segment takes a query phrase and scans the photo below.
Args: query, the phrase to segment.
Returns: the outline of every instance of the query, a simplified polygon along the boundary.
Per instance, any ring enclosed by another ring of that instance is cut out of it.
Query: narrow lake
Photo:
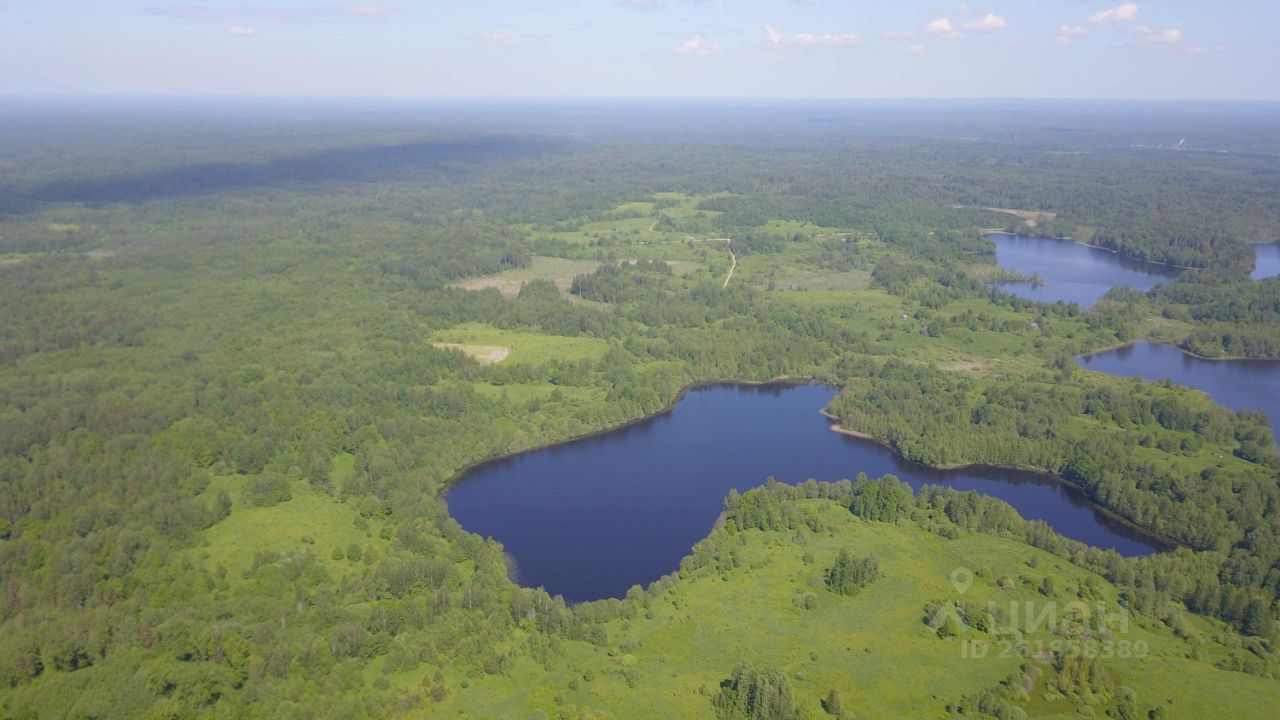
[[[1108,352],[1079,358],[1080,365],[1088,369],[1153,381],[1168,379],[1178,384],[1198,389],[1210,395],[1217,403],[1236,410],[1260,410],[1268,413],[1273,434],[1280,441],[1280,360],[1206,360],[1189,355],[1174,347],[1144,341]]]
[[[1130,260],[1108,251],[1065,240],[1029,237],[998,233],[986,236],[995,243],[997,264],[1003,268],[1027,274],[1038,273],[1044,284],[1037,286],[1027,283],[998,283],[1000,289],[1030,299],[1043,302],[1074,302],[1084,307],[1090,306],[1114,286],[1124,286],[1144,291],[1158,284],[1170,281],[1179,274],[1179,270],[1170,266]]]
[[[982,468],[946,472],[903,462],[881,445],[829,431],[830,421],[819,414],[835,394],[828,386],[724,385],[691,390],[671,412],[612,432],[483,464],[467,475],[446,496],[451,513],[466,530],[501,541],[516,563],[519,581],[526,586],[540,586],[573,602],[623,595],[632,584],[645,585],[678,568],[679,561],[711,528],[731,487],[745,490],[763,483],[769,475],[788,483],[852,478],[862,471],[872,478],[891,472],[912,485],[937,484],[994,495],[1012,504],[1024,517],[1044,520],[1063,535],[1131,556],[1151,553],[1160,549],[1138,533],[1092,506],[1080,491],[1044,476],[1023,472]]]
[[[1280,275],[1280,243],[1274,244],[1252,244],[1256,258],[1255,267],[1251,274],[1251,278],[1258,279]]]

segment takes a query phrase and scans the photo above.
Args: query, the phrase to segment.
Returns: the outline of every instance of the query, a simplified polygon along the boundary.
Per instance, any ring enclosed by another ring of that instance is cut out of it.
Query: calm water
[[[1189,355],[1171,346],[1140,342],[1114,351],[1080,358],[1079,363],[1088,369],[1154,381],[1168,379],[1178,384],[1198,389],[1210,395],[1217,403],[1236,410],[1261,410],[1268,413],[1273,434],[1280,441],[1280,360],[1205,360]]]
[[[1008,501],[1025,517],[1045,520],[1059,533],[1099,547],[1114,548],[1125,555],[1148,554],[1158,549],[1138,534],[1091,506],[1080,492],[1044,476],[993,469],[940,471],[906,463],[878,444],[830,432],[829,421],[818,413],[833,398],[833,391],[820,385],[774,386],[719,386],[691,390],[672,412],[614,432],[485,464],[466,476],[447,496],[450,512],[467,530],[500,540],[515,559],[521,584],[542,587],[571,601],[621,596],[633,584],[644,585],[678,568],[679,560],[710,530],[731,487],[745,490],[763,483],[769,474],[784,482],[853,478],[861,471],[872,477],[892,472],[915,487],[930,483],[983,492]]]
[[[1280,275],[1280,243],[1276,244],[1252,244],[1256,257],[1255,267],[1251,275],[1254,279],[1260,279],[1271,276]]]
[[[1174,267],[1130,260],[1108,251],[1065,240],[1027,237],[1000,233],[986,236],[996,244],[996,260],[1000,267],[1028,274],[1037,273],[1046,283],[1038,287],[1027,283],[1000,283],[1004,290],[1032,300],[1051,303],[1056,301],[1075,302],[1084,307],[1090,306],[1113,286],[1125,286],[1143,291],[1176,277],[1179,271]]]

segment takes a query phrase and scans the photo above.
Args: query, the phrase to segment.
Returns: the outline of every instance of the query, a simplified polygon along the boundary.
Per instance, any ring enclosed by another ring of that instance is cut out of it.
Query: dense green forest
[[[1151,134],[1208,119],[1034,109],[1017,115],[962,104],[946,119],[881,108],[800,107],[750,114],[729,108],[657,109],[440,109],[229,116],[131,110],[95,117],[47,108],[0,124],[0,716],[13,717],[736,717],[1069,716],[1086,710],[1118,717],[1199,717],[1229,705],[1236,717],[1266,717],[1279,699],[1276,615],[1280,592],[1280,460],[1265,418],[1228,411],[1188,388],[1098,375],[1076,367],[1074,356],[1149,337],[1203,356],[1280,358],[1280,278],[1251,281],[1248,243],[1280,239],[1280,176],[1267,128],[1236,117],[1227,153],[1172,152],[1144,147]],[[909,459],[940,466],[986,463],[1057,473],[1114,513],[1179,545],[1177,550],[1134,560],[1067,540],[990,498],[938,488],[914,494],[891,479],[767,487],[727,498],[723,519],[671,575],[619,598],[575,605],[512,581],[502,546],[465,531],[449,515],[443,492],[468,468],[488,458],[579,437],[662,411],[695,382],[817,378],[843,388],[829,410],[848,429],[876,437]],[[1130,256],[1195,268],[1147,294],[1116,289],[1094,307],[1035,303],[988,287],[1000,274],[982,231],[1000,228],[1087,240]],[[1138,665],[1002,635],[974,602],[947,589],[955,563],[979,568],[982,595],[1096,600],[1127,611],[1153,654]],[[959,654],[970,635],[1014,649],[974,663]],[[994,208],[1046,213],[1035,226]],[[915,680],[889,688],[873,678],[900,672]],[[715,615],[693,648],[690,622]]]

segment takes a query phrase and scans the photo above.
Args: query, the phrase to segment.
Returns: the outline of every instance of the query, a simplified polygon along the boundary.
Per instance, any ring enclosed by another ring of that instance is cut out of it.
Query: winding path
[[[722,286],[722,290],[727,288],[736,268],[736,256],[730,247],[729,251],[731,258],[731,266]],[[727,238],[725,239],[727,246],[731,244],[731,239]]]

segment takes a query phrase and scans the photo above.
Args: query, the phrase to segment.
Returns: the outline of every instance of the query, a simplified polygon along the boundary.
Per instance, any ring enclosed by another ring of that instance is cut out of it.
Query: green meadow
[[[536,365],[552,360],[572,361],[597,359],[608,350],[608,342],[593,338],[557,336],[534,332],[501,329],[479,323],[464,323],[431,334],[431,341],[467,345],[510,348],[510,353],[503,362],[511,364],[526,363]]]
[[[1135,615],[1126,621],[1119,591],[1107,581],[1054,555],[1013,540],[972,531],[950,540],[905,520],[895,524],[862,520],[828,500],[801,500],[801,511],[822,518],[824,532],[747,530],[729,537],[732,566],[683,573],[676,584],[645,599],[644,607],[607,625],[608,643],[564,642],[563,657],[547,663],[519,662],[508,677],[478,679],[433,710],[446,718],[530,717],[531,707],[556,718],[592,708],[586,716],[611,718],[714,717],[710,697],[739,661],[783,670],[810,717],[825,717],[820,701],[836,689],[856,718],[946,718],[949,703],[998,683],[1027,663],[1053,675],[1048,648],[1092,641],[1066,639],[1050,630],[1047,619],[1074,602],[1114,615],[1113,636],[1096,647],[1120,684],[1134,689],[1142,716],[1159,706],[1171,717],[1269,718],[1274,710],[1274,680],[1215,668],[1229,653],[1230,633],[1220,625],[1183,612],[1167,624]],[[957,636],[944,638],[928,623],[930,603],[952,613],[957,602],[1021,613],[1005,623],[1018,633],[985,632],[961,623]],[[839,596],[823,587],[822,575],[840,550],[878,557],[881,577],[854,597]],[[1027,711],[1035,718],[1106,717],[1112,702],[1059,697],[1046,678],[1030,694]],[[961,589],[951,579],[959,567],[972,573],[972,584]],[[796,601],[810,593],[817,606],[804,610]]]

